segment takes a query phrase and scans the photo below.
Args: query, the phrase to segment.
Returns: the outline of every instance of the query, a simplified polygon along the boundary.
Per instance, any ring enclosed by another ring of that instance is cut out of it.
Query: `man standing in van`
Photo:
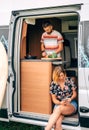
[[[41,39],[41,45],[42,57],[49,58],[47,57],[52,58],[54,58],[61,57],[60,53],[63,49],[63,38],[61,34],[57,31],[53,29],[53,26],[51,22],[49,21],[45,21],[42,25],[43,28],[45,32],[42,34]],[[51,56],[53,57],[50,57]]]

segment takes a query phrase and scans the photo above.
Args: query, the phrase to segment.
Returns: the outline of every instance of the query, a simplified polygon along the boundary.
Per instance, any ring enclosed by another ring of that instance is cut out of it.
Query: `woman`
[[[51,129],[54,125],[54,129],[57,130],[62,130],[62,121],[64,117],[64,116],[73,114],[74,113],[77,111],[77,104],[76,99],[77,95],[76,88],[77,88],[72,79],[66,76],[66,73],[64,69],[60,66],[57,67],[56,66],[53,72],[53,81],[51,83],[50,87],[50,91],[52,99],[52,100],[55,105],[53,112],[49,119],[47,126],[46,125],[45,130],[51,130]]]

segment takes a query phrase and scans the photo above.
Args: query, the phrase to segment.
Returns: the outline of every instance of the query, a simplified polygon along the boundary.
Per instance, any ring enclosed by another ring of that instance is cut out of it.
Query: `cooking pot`
[[[35,56],[28,55],[24,57],[26,58],[24,59],[37,59],[37,56]]]

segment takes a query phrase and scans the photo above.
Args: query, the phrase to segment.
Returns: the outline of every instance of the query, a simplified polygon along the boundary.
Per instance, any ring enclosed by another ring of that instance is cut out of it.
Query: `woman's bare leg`
[[[63,105],[59,105],[61,106],[56,107],[53,113],[50,117],[47,125],[45,129],[46,130],[51,130],[52,126],[55,124],[58,119],[58,117],[59,119],[61,115],[68,115],[72,114],[75,110],[75,108],[70,104],[65,106]]]
[[[46,125],[45,130],[51,130],[51,129],[56,122],[59,117],[60,113],[60,109],[59,108],[61,107],[57,106],[51,115],[48,122],[47,127]]]
[[[61,105],[60,108],[61,114],[65,116],[66,115],[70,115],[76,111],[73,105],[69,104],[65,106],[63,105]]]
[[[65,116],[61,115],[60,116],[56,122],[55,126],[55,130],[62,130],[62,124],[61,126],[62,122],[62,121],[64,117]]]

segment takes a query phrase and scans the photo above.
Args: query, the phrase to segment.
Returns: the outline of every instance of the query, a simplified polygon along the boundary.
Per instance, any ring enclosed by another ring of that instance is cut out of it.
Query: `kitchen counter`
[[[52,59],[46,58],[47,59],[43,58],[45,59],[21,59],[21,62],[25,61],[26,62],[50,62],[54,65],[59,65],[69,63],[67,61],[63,61],[60,59],[54,59],[50,58]]]

